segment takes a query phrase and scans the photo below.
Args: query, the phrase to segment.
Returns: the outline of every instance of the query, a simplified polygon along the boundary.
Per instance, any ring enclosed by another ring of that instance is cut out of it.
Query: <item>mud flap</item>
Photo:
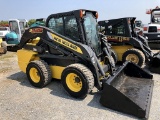
[[[156,55],[155,53],[152,59],[149,63],[149,69],[151,72],[160,74],[160,53],[156,53]]]
[[[149,73],[148,72],[143,70],[138,66],[133,63],[127,62],[125,63],[124,63],[122,67],[119,68],[115,74],[108,79],[104,80],[103,85],[102,96],[101,94],[100,102],[102,105],[108,108],[135,116],[139,118],[148,118],[149,114],[151,100],[152,96],[153,86],[153,79],[152,81],[153,76]]]

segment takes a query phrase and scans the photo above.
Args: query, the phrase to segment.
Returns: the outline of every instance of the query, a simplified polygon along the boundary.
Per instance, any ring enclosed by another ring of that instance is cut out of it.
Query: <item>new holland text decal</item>
[[[50,34],[49,37],[51,35],[53,37],[51,38],[55,40],[54,41],[64,46],[66,46],[66,47],[71,49],[81,54],[82,54],[82,50],[76,45],[58,36],[53,34]]]

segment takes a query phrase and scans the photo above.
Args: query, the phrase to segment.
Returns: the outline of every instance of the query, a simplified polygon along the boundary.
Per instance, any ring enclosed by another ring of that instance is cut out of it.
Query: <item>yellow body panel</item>
[[[3,40],[1,39],[3,38],[0,38],[0,42],[1,44]]]
[[[18,61],[19,68],[25,73],[26,73],[26,69],[28,64],[30,64],[28,63],[35,60],[39,60],[39,57],[35,56],[37,55],[37,52],[35,52],[28,50],[22,49],[17,51]],[[66,67],[56,66],[50,66],[52,73],[52,78],[59,79],[61,79],[61,75],[63,71],[65,68]]]
[[[2,47],[1,44],[3,40],[2,39],[1,37],[0,40],[0,47]]]
[[[124,53],[125,52],[129,49],[133,48],[133,46],[129,45],[123,45],[119,46],[112,46],[112,49],[117,53],[118,57],[118,61],[122,61],[122,56]]]
[[[34,52],[30,50],[20,49],[22,50],[18,50],[17,52],[18,60],[18,64],[21,70],[25,73],[26,73],[26,68],[30,61],[37,60],[40,58],[36,57],[37,52]]]
[[[66,67],[56,66],[50,66],[52,73],[52,78],[59,79],[61,79],[61,75],[63,71],[65,68]]]
[[[102,61],[98,63],[102,64],[100,65],[104,65],[104,61]]]
[[[31,40],[26,44],[30,45],[34,45],[34,46],[39,42],[40,38],[41,37],[37,37],[37,38]]]
[[[35,56],[39,53],[35,52],[34,52],[30,50],[20,49],[22,50],[19,50],[17,51],[18,61],[19,68],[25,73],[26,73],[26,69],[28,64],[32,61],[37,60],[39,60],[39,57]],[[65,67],[53,65],[50,65],[50,67],[52,74],[52,78],[58,79],[61,80],[61,75],[63,71],[65,68]],[[31,72],[30,70],[31,73],[30,73],[33,78],[35,78],[35,81],[35,82],[39,82],[37,81],[36,80],[38,79],[37,72],[34,68]],[[103,61],[99,62],[103,65],[104,63]],[[80,90],[80,87],[79,88]]]

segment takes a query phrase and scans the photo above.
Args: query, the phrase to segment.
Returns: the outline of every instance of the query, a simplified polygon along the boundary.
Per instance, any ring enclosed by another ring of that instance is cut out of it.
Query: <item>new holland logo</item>
[[[43,32],[43,28],[33,28],[29,30],[29,32],[34,33],[42,33]]]
[[[64,39],[57,36],[53,34],[51,34],[51,35],[55,42],[56,42],[62,45],[67,47],[68,48],[73,50],[81,54],[83,54],[81,49],[79,47],[72,43],[66,40],[64,40]]]

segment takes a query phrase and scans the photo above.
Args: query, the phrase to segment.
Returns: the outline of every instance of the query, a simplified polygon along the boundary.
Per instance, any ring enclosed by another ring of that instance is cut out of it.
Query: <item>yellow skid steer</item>
[[[120,67],[116,70],[111,58],[110,50],[105,38],[101,39],[98,33],[97,24],[97,20],[98,14],[96,11],[84,10],[82,9],[73,11],[55,14],[49,16],[46,21],[46,27],[38,26],[40,27],[32,27],[25,31],[21,39],[20,43],[13,48],[17,50],[18,59],[18,63],[20,68],[23,72],[27,74],[28,79],[33,86],[38,87],[43,87],[50,83],[52,78],[56,79],[60,79],[64,88],[72,97],[79,98],[85,98],[92,90],[94,86],[99,90],[102,91],[102,95],[100,99],[100,103],[105,106],[112,109],[129,114],[136,116],[140,118],[148,118],[149,111],[152,94],[153,86],[152,75],[133,63],[126,62]]]

